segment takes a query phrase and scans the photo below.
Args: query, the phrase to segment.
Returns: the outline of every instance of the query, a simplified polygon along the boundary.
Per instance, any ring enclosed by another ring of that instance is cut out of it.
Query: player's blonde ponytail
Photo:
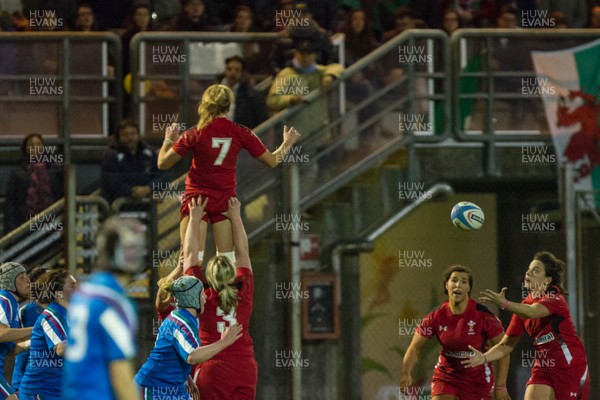
[[[236,268],[227,256],[215,256],[208,262],[206,272],[206,278],[209,284],[214,290],[218,292],[220,308],[228,315],[232,309],[236,307],[238,300],[237,289],[234,285],[236,272]]]
[[[158,287],[163,290],[170,293],[172,290],[173,285],[174,281],[172,278],[168,277],[164,277],[160,279],[159,279],[157,283]]]
[[[201,102],[198,108],[199,121],[197,125],[197,129],[200,130],[207,126],[213,119],[219,115],[226,114],[229,110],[234,101],[234,95],[230,88],[221,84],[216,84],[208,87],[203,94]]]

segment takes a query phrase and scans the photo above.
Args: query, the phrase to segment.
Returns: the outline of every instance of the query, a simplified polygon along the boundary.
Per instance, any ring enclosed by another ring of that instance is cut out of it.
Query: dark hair
[[[91,10],[93,18],[93,22],[91,27],[91,31],[99,31],[99,25],[97,19],[96,13],[94,9],[91,4],[87,3],[80,3],[76,8],[76,18],[79,17],[79,12],[81,8],[88,8]],[[77,23],[75,27],[76,29],[74,30],[79,30],[79,26]]]
[[[402,7],[397,8],[394,13],[394,19],[407,18],[414,18],[414,14],[410,8],[405,6],[400,6]]]
[[[470,288],[469,291],[469,295],[473,287],[473,274],[470,268],[460,264],[456,264],[447,268],[444,272],[443,293],[447,295],[448,293],[446,288],[446,284],[449,280],[453,272],[462,272],[468,274]]]
[[[234,16],[234,20],[232,24],[231,23],[231,27],[230,31],[234,31],[235,21],[235,20],[240,12],[244,11],[250,14],[252,21],[250,28],[250,32],[253,29],[255,21],[255,16],[253,10],[249,6],[245,5],[238,5],[235,9],[233,14]]]
[[[139,135],[139,126],[133,120],[128,118],[121,121],[118,126],[115,136],[116,139],[119,140],[120,132],[127,127],[134,127],[137,131]]]
[[[40,285],[42,286],[39,290],[39,296],[38,298],[40,301],[49,302],[55,301],[60,298],[57,294],[57,292],[63,291],[64,287],[65,281],[70,275],[69,271],[65,269],[57,269],[49,271],[43,275],[39,281]]]
[[[27,156],[27,142],[32,138],[36,137],[40,139],[43,143],[43,139],[41,134],[37,133],[30,133],[24,138],[21,144],[21,152],[23,156]]]
[[[36,284],[43,279],[45,274],[49,271],[47,268],[40,266],[34,268],[28,273],[28,277],[30,281],[30,296],[31,300],[35,300],[40,298],[41,293],[40,292],[40,287]]]
[[[241,56],[235,55],[225,59],[225,65],[226,65],[230,62],[235,61],[239,62],[242,66],[242,70],[245,71],[246,69],[246,63],[244,59]]]
[[[565,263],[553,254],[547,251],[540,251],[534,254],[533,259],[539,261],[544,264],[545,271],[545,275],[552,278],[552,281],[546,286],[546,291],[552,291],[554,286],[558,288],[563,296],[568,296],[568,291],[563,287],[564,283]]]
[[[502,17],[503,14],[508,13],[517,16],[518,14],[518,9],[510,4],[505,4],[505,5],[501,7],[499,13],[498,12],[498,17]]]

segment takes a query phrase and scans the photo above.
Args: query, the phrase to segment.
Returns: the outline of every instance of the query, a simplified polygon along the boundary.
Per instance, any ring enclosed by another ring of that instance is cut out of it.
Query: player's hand
[[[467,359],[460,362],[465,368],[469,368],[476,367],[485,363],[485,358],[482,352],[479,351],[470,345],[469,344],[469,349],[475,354],[471,356]]]
[[[235,197],[231,197],[228,202],[228,210],[222,213],[224,215],[229,219],[231,220],[235,218],[240,218],[241,206],[241,202]]]
[[[171,125],[167,127],[165,134],[165,139],[171,140],[172,142],[176,142],[179,138],[181,129],[181,125],[178,123],[172,123]]]
[[[206,214],[204,210],[206,206],[208,201],[208,196],[203,200],[201,196],[198,196],[198,198],[192,198],[190,201],[188,206],[190,214],[190,219],[201,220],[204,216]]]
[[[411,386],[412,382],[412,378],[410,374],[408,373],[401,373],[400,378],[400,391],[401,393],[406,389]]]
[[[241,337],[243,332],[242,331],[242,327],[240,324],[236,324],[226,328],[224,332],[221,333],[221,339],[225,344],[227,346],[231,345]]]
[[[492,290],[488,289],[480,293],[479,301],[485,303],[491,303],[501,307],[505,304],[506,300],[505,293],[507,289],[505,286],[499,293],[493,292]]]
[[[286,146],[290,146],[297,142],[300,139],[301,135],[294,127],[287,128],[287,126],[284,126],[283,135],[283,142]]]
[[[188,376],[188,378],[186,382],[186,389],[192,400],[200,400],[200,394],[198,389],[194,381],[191,377],[192,376]]]
[[[497,400],[511,400],[511,399],[507,391],[506,387],[501,387],[503,388],[495,388],[494,391],[494,399]]]

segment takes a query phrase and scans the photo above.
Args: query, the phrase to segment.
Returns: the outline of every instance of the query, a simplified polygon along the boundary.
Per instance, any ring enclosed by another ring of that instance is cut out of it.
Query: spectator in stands
[[[284,14],[284,19],[280,22],[286,27],[281,32],[283,39],[276,48],[274,57],[277,63],[277,70],[284,68],[287,64],[294,56],[294,50],[300,42],[309,41],[313,43],[316,54],[316,62],[319,64],[328,64],[332,58],[332,47],[328,32],[320,26],[314,19],[310,10],[305,2],[299,2],[293,5],[292,14]]]
[[[500,14],[500,11],[504,6],[509,5],[517,10],[517,15],[522,16],[524,12],[531,13],[537,9],[536,2],[539,0],[495,0],[496,6],[496,12],[493,21],[497,21]],[[522,17],[520,23],[519,25],[522,26]]]
[[[246,61],[247,72],[251,74],[259,74],[272,75],[272,67],[269,55],[272,45],[271,43],[259,42],[245,42],[240,44],[242,58]],[[243,33],[248,32],[256,32],[258,31],[255,25],[254,20],[255,16],[251,8],[245,5],[241,5],[235,8],[233,23],[228,26],[227,30],[231,32],[238,32]]]
[[[156,16],[157,29],[161,30],[168,29],[173,20],[174,20],[181,11],[181,0],[155,0],[152,2],[153,6],[153,10]]]
[[[123,34],[121,39],[122,43],[122,56],[123,76],[127,75],[130,71],[130,65],[129,48],[131,40],[135,34],[140,32],[153,31],[155,26],[152,20],[151,11],[150,7],[146,4],[139,4],[134,7],[133,12],[128,23],[127,29]]]
[[[447,8],[443,13],[442,20],[442,28],[450,37],[453,32],[461,27],[460,22],[460,18],[458,13],[455,9],[451,8]]]
[[[349,66],[364,57],[377,48],[378,44],[376,41],[374,32],[370,28],[366,19],[366,15],[364,11],[360,9],[355,9],[348,12],[342,30],[345,36],[345,56],[346,66]],[[371,65],[358,72],[353,75],[347,85],[347,98],[350,103],[358,103],[370,96],[374,91],[373,84],[369,79],[377,74],[375,70]],[[358,121],[362,122],[375,114],[376,110],[373,105],[365,108],[359,111]]]
[[[383,35],[382,41],[386,42],[401,33],[405,30],[410,29],[421,29],[427,27],[422,20],[415,19],[412,12],[409,8],[405,7],[401,7],[396,10],[395,15],[395,26],[393,29],[386,31]]]
[[[484,28],[493,26],[496,13],[496,9],[495,0],[441,0],[440,5],[441,9],[443,10],[454,5],[454,7],[458,13],[461,20],[461,24],[466,27],[471,27]]]
[[[345,51],[346,65],[350,65],[371,52],[376,49],[378,45],[373,31],[366,20],[366,13],[361,9],[354,9],[349,12],[344,23],[341,30],[345,37]]]
[[[587,26],[589,28],[596,29],[600,29],[600,5],[596,5],[591,9],[590,14],[590,20]]]
[[[576,28],[584,28],[587,21],[587,7],[586,0],[539,0],[538,9],[543,11],[547,10],[549,14],[555,11],[561,11],[566,14],[569,27]]]
[[[294,53],[294,57],[287,67],[278,73],[270,89],[267,99],[267,105],[273,112],[278,112],[301,102],[306,95],[317,89],[329,90],[334,80],[343,72],[343,66],[339,64],[319,65],[316,61],[317,55],[314,43],[309,41],[304,41],[299,43]],[[288,124],[302,130],[303,135],[309,136],[326,123],[328,119],[327,108],[324,97],[312,103],[302,114],[291,118]]]
[[[92,8],[89,4],[82,4],[77,7],[77,15],[75,23],[75,31],[90,32],[94,31],[98,31],[98,24],[96,20],[94,12]]]
[[[42,135],[33,132],[25,137],[21,145],[21,158],[18,166],[9,173],[6,189],[6,197],[4,213],[5,225],[5,233],[12,231],[25,222],[51,205],[63,196],[62,175],[61,170],[62,156],[54,151],[57,148],[44,146]]]
[[[256,128],[259,124],[268,118],[264,99],[251,87],[246,74],[246,63],[243,58],[236,56],[225,59],[225,73],[219,78],[219,83],[228,86],[233,92],[235,96],[235,102],[229,111],[227,118],[237,123],[252,129]]]
[[[124,120],[119,125],[114,141],[107,151],[101,165],[101,185],[102,195],[111,203],[118,198],[125,197],[140,200],[146,198],[151,195],[153,189],[152,184],[160,181],[161,175],[157,166],[157,152],[141,140],[138,126],[131,120]]]
[[[174,20],[169,28],[172,31],[210,31],[212,30],[206,10],[206,0],[182,0],[182,10]]]

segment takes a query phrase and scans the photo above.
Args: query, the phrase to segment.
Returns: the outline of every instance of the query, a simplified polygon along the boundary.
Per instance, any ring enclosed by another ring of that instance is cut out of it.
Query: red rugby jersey
[[[556,286],[546,292],[541,296],[534,299],[530,294],[523,300],[521,304],[533,304],[538,303],[542,304],[550,311],[550,315],[543,318],[533,319],[527,319],[514,315],[505,334],[512,336],[522,336],[525,331],[534,339],[535,355],[534,366],[551,366],[555,368],[564,368],[581,363],[586,363],[585,348],[576,333],[575,327],[571,318],[567,302]]]
[[[236,186],[236,167],[238,155],[242,149],[246,149],[254,158],[259,157],[267,150],[262,142],[252,131],[225,118],[220,117],[214,119],[209,125],[199,131],[195,128],[185,131],[179,139],[173,146],[173,150],[182,157],[191,151],[193,155],[193,161],[186,180],[186,190],[197,189],[209,189],[221,192],[235,192]]]
[[[442,347],[439,358],[434,370],[434,377],[446,381],[461,381],[474,385],[478,385],[493,382],[492,364],[488,363],[474,368],[466,368],[460,362],[469,357],[472,353],[468,346],[470,345],[482,352],[488,351],[488,340],[504,333],[500,320],[486,307],[469,298],[467,306],[463,314],[452,314],[449,303],[445,302],[437,309],[433,311],[424,318],[417,328],[417,334],[429,339],[436,336]]]

